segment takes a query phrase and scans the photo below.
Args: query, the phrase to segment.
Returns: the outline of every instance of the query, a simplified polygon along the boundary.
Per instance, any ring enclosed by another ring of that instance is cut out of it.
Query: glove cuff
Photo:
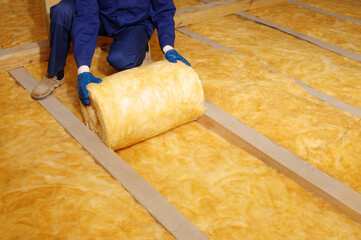
[[[164,53],[165,55],[167,51],[174,49],[172,46],[168,45],[164,46],[166,47],[162,47],[164,48],[162,49]]]
[[[85,65],[83,65],[79,67],[78,70],[78,75],[85,72],[90,72],[89,66]]]

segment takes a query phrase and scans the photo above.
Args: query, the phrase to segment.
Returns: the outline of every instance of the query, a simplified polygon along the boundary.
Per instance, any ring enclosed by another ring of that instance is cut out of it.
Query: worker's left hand
[[[88,92],[86,88],[87,84],[91,83],[92,82],[96,83],[100,83],[103,81],[99,78],[97,78],[93,76],[90,72],[84,72],[80,74],[79,74],[77,79],[78,91],[79,98],[81,102],[84,106],[89,106],[90,104],[89,96]]]
[[[177,63],[177,60],[179,60],[185,63],[186,65],[191,66],[189,62],[183,57],[174,49],[170,49],[172,50],[168,50],[165,54],[165,57],[168,61],[173,63]]]

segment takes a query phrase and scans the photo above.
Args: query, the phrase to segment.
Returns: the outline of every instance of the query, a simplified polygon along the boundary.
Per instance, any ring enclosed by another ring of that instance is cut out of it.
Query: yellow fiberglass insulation
[[[43,7],[43,1],[33,0],[24,1],[22,0],[13,0],[9,1],[0,1],[0,8],[2,12],[7,14],[0,14],[0,47],[4,48],[8,48],[25,44],[48,39],[48,35],[46,26],[45,15]]]
[[[162,226],[155,221],[145,209],[138,204],[122,186],[94,162],[92,158],[70,135],[66,133],[62,126],[35,101],[31,99],[30,94],[14,83],[6,72],[0,72],[0,80],[0,172],[0,238],[4,240],[17,239],[132,239],[174,239]]]
[[[332,206],[308,192],[299,185],[265,164],[253,156],[229,143],[218,135],[194,122],[181,126],[156,137],[116,152],[125,160],[191,221],[211,239],[220,240],[234,240],[247,239],[251,240],[312,239],[345,239],[361,239],[361,225],[356,223],[334,210]]]
[[[121,156],[189,219],[212,239],[359,239],[361,232],[360,226],[334,210],[330,205],[309,193],[297,184],[267,166],[252,156],[228,143],[224,139],[194,123],[186,124],[160,135],[119,151]],[[302,121],[302,110],[307,121],[304,125],[307,127],[313,114],[312,110],[330,111],[330,122],[336,119],[354,126],[352,118],[310,97],[307,93],[284,78],[260,67],[250,60],[246,60],[238,55],[217,50],[177,33],[176,47],[192,64],[206,86],[205,93],[208,99],[216,103],[226,109],[225,104],[232,106],[234,111],[243,102],[238,114],[249,123],[255,120],[254,126],[260,124],[260,129],[267,133],[282,130],[281,126],[286,123],[285,129],[296,130],[299,125],[292,127],[292,122]],[[76,68],[74,59],[71,54],[68,59],[65,84],[53,93],[81,119],[81,114],[76,89]],[[289,89],[291,93],[282,99],[287,102],[287,98],[296,98],[298,106],[306,105],[295,115],[286,116],[274,98],[269,105],[271,109],[263,116],[262,100],[267,102],[267,98],[256,98],[268,88],[272,91],[281,88],[277,91],[281,95]],[[91,71],[98,77],[113,74],[106,61],[106,55],[97,48]],[[39,80],[46,71],[46,62],[25,67]],[[279,125],[274,124],[280,119],[273,118],[272,112],[285,118]],[[217,85],[220,82],[230,83],[229,87]],[[326,125],[316,116],[314,122]],[[285,139],[292,145],[292,136]],[[151,54],[159,60],[164,56]],[[257,84],[261,79],[266,79],[270,81],[261,81],[264,85]],[[237,91],[244,94],[238,96],[233,93]],[[262,124],[262,120],[272,119]],[[288,135],[286,131],[280,138]],[[154,44],[152,48],[160,48]],[[234,87],[234,92],[228,90]],[[225,95],[220,93],[225,90]]]
[[[120,149],[157,135],[180,125],[194,120],[201,116],[205,110],[203,90],[197,74],[193,69],[182,62],[174,63],[165,60],[120,72],[104,78],[100,84],[92,83],[87,86],[90,102],[90,106],[86,107],[82,107],[83,116],[86,123],[93,131],[97,133],[105,144],[114,150]]]
[[[317,0],[298,0],[296,1],[300,2],[323,9],[336,13],[355,18],[361,20],[361,2],[358,0],[321,0],[323,1]]]
[[[174,3],[177,10],[185,8],[187,8],[200,5],[204,3],[203,2],[195,0],[173,0]]]
[[[342,19],[315,11],[289,3],[283,3],[276,5],[272,5],[272,7],[267,7],[254,9],[249,11],[250,14],[302,33],[335,45],[361,54],[361,25],[351,21]]]
[[[355,190],[361,192],[361,120],[310,95],[291,79],[276,73],[247,57],[240,56],[240,54],[217,50],[188,37],[178,33],[175,46],[184,52],[184,57],[189,60],[201,79],[206,99],[232,115],[254,129],[302,158],[323,171],[346,184]]]
[[[353,61],[334,53],[276,30],[241,18],[236,16],[230,16],[190,26],[190,29],[219,43],[251,57],[262,63],[303,82],[307,84],[316,90],[336,98],[339,100],[354,106],[361,108],[361,84],[360,80],[361,68],[361,63]]]

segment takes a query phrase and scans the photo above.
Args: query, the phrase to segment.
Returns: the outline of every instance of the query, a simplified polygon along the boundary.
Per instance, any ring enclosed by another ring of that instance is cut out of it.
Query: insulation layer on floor
[[[189,59],[202,81],[206,99],[219,107],[254,129],[302,158],[326,173],[343,182],[361,193],[361,120],[339,109],[321,101],[311,96],[302,88],[290,79],[261,66],[248,57],[241,57],[238,53],[233,54],[213,49],[178,33],[177,38],[177,47],[183,50],[185,57]]]
[[[280,239],[287,237],[291,239],[310,238],[323,239],[325,235],[337,239],[350,237],[357,239],[360,234],[360,225],[354,223],[333,211],[329,205],[314,196],[289,179],[278,173],[250,155],[226,142],[220,137],[192,122],[167,133],[117,152],[125,160],[200,229],[212,239]],[[249,79],[248,85],[258,87],[257,83],[262,76],[265,84],[275,74],[236,54],[230,55],[199,43],[181,34],[177,34],[176,47],[191,63],[202,79],[205,92],[218,98],[225,101],[230,100],[219,94],[225,90],[225,95],[230,93],[229,89],[216,83],[233,83],[232,88],[242,89],[248,86],[242,84],[237,76]],[[79,104],[76,93],[76,72],[74,59],[71,54],[68,59],[66,84],[55,91],[55,95],[79,116],[81,111],[75,106]],[[331,111],[331,115],[338,111],[321,103],[280,76],[264,87],[275,85],[272,89],[280,88],[280,94],[290,88],[291,93],[282,99],[287,102],[288,98],[295,97],[311,104],[311,110],[319,105]],[[91,71],[99,78],[113,72],[106,62],[106,53],[97,48]],[[46,69],[46,62],[25,67],[40,80]],[[153,38],[151,43],[153,60],[159,60],[163,58],[156,45],[157,39]],[[353,118],[340,112],[341,119],[357,125]],[[250,94],[249,100],[239,99],[245,101],[245,105],[253,101],[254,96]],[[261,100],[256,99],[259,111],[263,111]],[[271,108],[267,115],[279,108],[278,105]],[[343,225],[334,232],[336,222]],[[218,92],[212,91],[212,85],[216,88],[221,87]],[[242,66],[251,65],[246,71]],[[356,230],[344,230],[355,226]],[[237,96],[233,95],[233,101],[236,102]],[[276,112],[277,116],[285,114]],[[68,96],[74,94],[74,99]]]
[[[48,38],[47,30],[45,18],[45,12],[43,8],[43,0],[2,0],[0,3],[0,8],[3,14],[0,15],[0,47],[4,48],[8,48],[21,45],[38,41],[45,40]]]
[[[149,215],[147,211],[138,204],[122,186],[93,161],[91,157],[40,105],[30,98],[29,93],[14,83],[7,73],[0,72],[0,119],[1,123],[0,130],[0,231],[1,239],[131,239],[174,239],[171,235]]]
[[[251,57],[262,63],[305,83],[314,89],[338,99],[353,106],[361,108],[361,84],[360,79],[361,67],[361,63],[352,60],[293,37],[274,29],[258,24],[252,22],[236,16],[228,16],[203,23],[190,26],[190,29],[221,44],[231,48],[241,53]]]
[[[204,4],[203,3],[203,2],[195,0],[175,0],[173,1],[177,10],[185,8],[192,7],[200,5]]]
[[[298,0],[296,1],[300,2],[316,7],[323,9],[346,16],[352,17],[361,20],[361,4],[359,0],[307,0]]]
[[[236,54],[231,54],[221,51],[213,50],[179,34],[177,43],[177,47],[185,52],[185,56],[190,60],[202,80],[206,99],[232,114],[239,119],[259,132],[288,149],[322,170],[347,184],[356,190],[360,191],[360,152],[361,148],[360,119],[352,116],[312,97],[290,79],[271,73],[268,69],[263,68],[246,58],[241,58]]]
[[[256,158],[233,146],[218,136],[195,123],[191,123],[159,136],[118,152],[123,158],[185,215],[212,239],[361,239],[361,227],[344,216],[334,211],[332,207],[308,192],[292,181],[268,167]],[[208,98],[227,111],[225,105],[239,109],[236,113],[250,123],[254,120],[266,132],[276,132],[283,129],[291,131],[305,126],[307,130],[312,131],[311,123],[335,129],[335,133],[340,135],[339,142],[349,144],[349,139],[343,135],[343,126],[348,130],[360,123],[354,118],[316,100],[284,78],[260,67],[252,61],[238,55],[215,50],[177,33],[176,48],[188,59],[201,77]],[[13,82],[0,95],[0,100],[8,104],[10,100],[17,101],[27,98],[31,104],[24,102],[23,107],[31,119],[23,117],[20,128],[13,123],[20,113],[17,105],[8,108],[10,124],[22,132],[27,132],[32,138],[12,134],[13,139],[8,143],[18,147],[5,160],[13,162],[10,166],[14,171],[24,164],[22,171],[34,172],[38,166],[29,151],[45,153],[41,158],[49,165],[61,166],[61,172],[49,171],[39,164],[45,179],[51,184],[54,175],[59,184],[78,182],[83,178],[70,170],[74,166],[82,170],[93,182],[85,184],[88,189],[93,187],[94,175],[102,180],[104,184],[94,185],[109,194],[111,189],[128,199],[128,195],[120,188],[113,186],[106,173],[84,165],[82,161],[92,162],[91,158],[62,130],[53,131],[55,123],[36,122],[36,127],[33,123],[38,114],[33,108],[41,108]],[[105,214],[121,218],[126,222],[127,231],[125,239],[165,239],[171,237],[150,220],[141,226],[147,228],[144,233],[159,234],[146,236],[136,227],[138,218],[147,219],[139,206],[128,200],[120,200],[121,207],[112,208],[110,203],[98,206]],[[66,83],[53,93],[78,117],[82,119],[76,88],[76,65],[71,53],[68,58],[66,70]],[[34,192],[34,196],[42,197],[41,208],[32,209],[32,216],[41,215],[53,207],[66,210],[71,204],[73,192],[65,192],[60,201],[57,196],[50,194],[42,195],[38,192]],[[97,48],[91,70],[97,78],[107,76],[115,72],[106,61],[107,53]],[[322,146],[319,153],[313,148],[309,149],[309,140],[315,138],[320,143],[328,141],[310,134],[305,130],[306,138],[295,135],[301,148],[308,152],[322,155]],[[40,63],[25,67],[39,80],[45,75],[47,63]],[[279,125],[275,124],[277,116],[282,119],[295,109],[293,105],[281,110],[278,103],[288,104],[295,101],[297,111]],[[151,44],[153,60],[164,59],[154,37]],[[7,222],[14,230],[9,234],[16,234],[16,230],[30,231],[23,222]],[[68,234],[72,226],[63,229],[58,221],[65,218],[51,218],[55,223],[44,227],[60,226],[53,231],[59,234],[64,230]],[[13,177],[12,170],[7,169],[10,175],[3,176],[13,180],[6,185],[16,188],[23,178]],[[78,220],[79,213],[72,218],[70,214],[66,220],[76,220],[78,232],[79,224],[87,221],[98,224],[99,218]],[[329,117],[331,122],[337,120],[334,126],[320,117],[313,118],[315,110],[331,111],[323,114],[325,119]],[[76,204],[95,205],[92,193],[85,193],[85,201]],[[22,200],[18,205],[28,210],[25,201],[33,195],[18,192]],[[49,140],[44,143],[39,137],[38,131],[46,131],[45,135],[50,135]],[[61,158],[66,154],[69,158],[62,167],[57,155]],[[48,204],[53,197],[63,205]],[[25,141],[30,141],[29,148],[22,148]],[[9,215],[17,208],[6,208]],[[277,94],[278,100],[270,93],[273,89]],[[28,182],[23,182],[25,189],[32,185]],[[117,234],[126,234],[118,231],[112,237],[117,239]],[[7,79],[8,75],[1,75],[1,79]],[[71,175],[71,179],[65,179],[67,173]],[[342,128],[338,127],[339,122],[344,122]],[[0,131],[10,131],[4,126]],[[303,103],[306,107],[297,110]],[[31,161],[31,165],[25,165],[27,161]],[[300,123],[306,118],[306,124]],[[290,121],[290,125],[281,125]],[[60,131],[61,138],[56,135]],[[71,149],[69,153],[63,149]],[[107,229],[110,235],[114,233]]]
[[[361,25],[348,20],[344,20],[339,18],[301,7],[291,3],[283,3],[274,5],[249,11],[250,14],[302,33],[315,38],[332,44],[361,54]]]
[[[332,211],[322,200],[318,199],[297,184],[265,165],[259,160],[225,141],[217,135],[195,123],[191,123],[180,127],[170,132],[117,152],[124,159],[176,207],[212,239],[320,239],[329,238],[340,239],[349,237],[357,239],[361,237],[361,225],[353,223],[349,225],[344,223],[349,221]]]

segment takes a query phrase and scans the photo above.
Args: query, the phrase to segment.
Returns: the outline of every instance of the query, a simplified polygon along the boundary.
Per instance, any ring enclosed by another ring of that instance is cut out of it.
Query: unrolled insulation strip
[[[236,14],[236,15],[240,16],[248,20],[261,24],[271,27],[300,39],[304,40],[311,43],[328,50],[339,54],[349,58],[356,61],[361,62],[361,54],[339,47],[334,45],[315,38],[309,36],[304,34],[285,27],[271,22],[254,16],[243,12],[240,12]]]
[[[328,175],[312,165],[251,128],[212,104],[206,101],[207,110],[204,116],[197,121],[205,127],[210,129],[223,137],[233,144],[245,150],[288,177],[292,179],[309,191],[314,193],[332,204],[353,220],[361,223],[361,194],[350,188],[341,182]]]
[[[347,16],[346,16],[336,13],[322,9],[313,6],[307,5],[307,4],[292,0],[284,0],[286,1],[293,4],[306,8],[312,10],[316,11],[329,15],[334,16],[341,19],[353,21],[354,22],[361,25],[361,20],[357,19]]]
[[[82,146],[86,149],[103,168],[118,181],[122,184],[125,189],[157,220],[173,235],[178,239],[182,239],[186,240],[190,239],[205,240],[209,238],[202,232],[194,225],[172,205],[122,159],[113,151],[102,143],[96,134],[90,130],[57,99],[53,96],[48,96],[47,98],[38,101]],[[23,67],[8,71],[29,93],[38,82]]]
[[[346,214],[355,221],[361,222],[361,194],[355,191],[339,181],[331,177],[287,150],[244,124],[235,118],[210,103],[206,101],[205,103],[207,110],[204,115],[197,122],[217,133],[233,144],[245,150],[279,171],[297,182],[308,190],[322,197]],[[207,38],[184,27],[177,29],[178,31],[215,48],[232,52],[237,52]],[[265,66],[274,71],[277,71],[265,65],[260,63],[261,65]],[[305,88],[304,84],[300,85]],[[298,80],[296,83],[300,83]],[[306,85],[310,89],[314,90]]]
[[[309,94],[315,97],[332,105],[358,117],[361,118],[361,109],[350,105],[341,101],[338,100],[326,94],[320,92],[312,88],[306,84],[296,79],[289,77],[292,79],[300,86],[306,90]],[[196,39],[209,45],[217,49],[219,49],[231,52],[236,52],[236,51],[232,49],[211,40],[191,30],[184,27],[181,27],[176,29],[186,35]],[[275,69],[262,63],[259,63],[259,64],[268,68],[275,72],[282,74],[283,73],[281,73]]]

